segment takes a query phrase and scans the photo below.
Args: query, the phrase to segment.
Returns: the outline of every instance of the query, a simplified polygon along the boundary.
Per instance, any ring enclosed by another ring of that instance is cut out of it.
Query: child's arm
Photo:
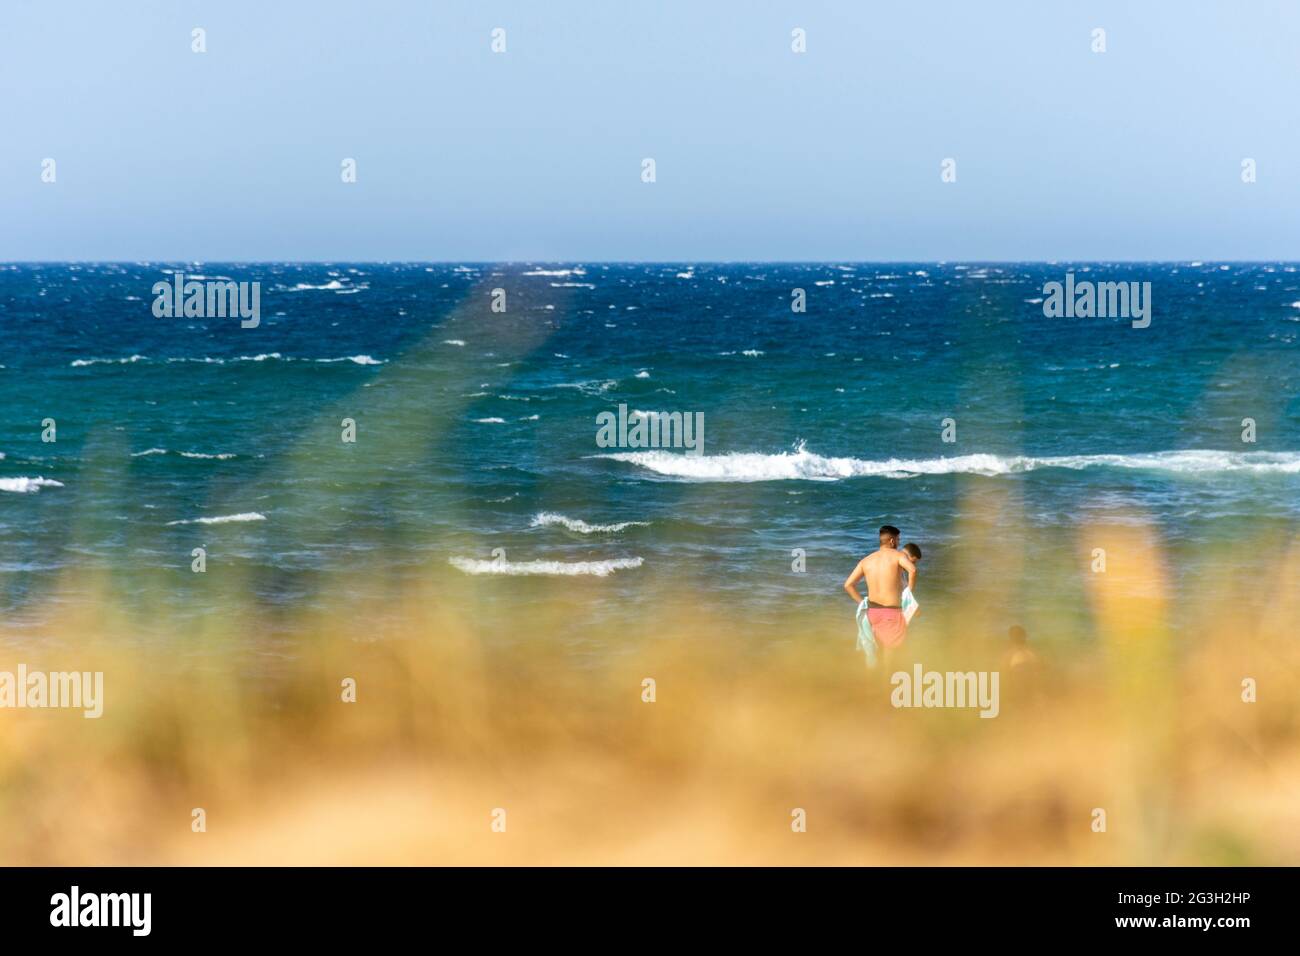
[[[915,594],[918,577],[918,571],[916,566],[904,553],[900,553],[898,560],[899,566],[907,572],[908,576],[908,585]]]

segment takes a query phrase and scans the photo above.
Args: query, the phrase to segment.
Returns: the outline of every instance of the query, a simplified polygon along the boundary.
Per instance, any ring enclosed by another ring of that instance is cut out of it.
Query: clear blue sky
[[[777,2],[730,0],[366,0],[5,0],[0,6],[0,260],[110,259],[525,260],[1298,259],[1300,249],[1300,3],[1283,0],[1152,0],[1091,3],[1012,0]],[[358,161],[359,183],[340,183],[342,158]],[[190,29],[206,28],[208,53],[190,52]],[[1258,160],[1258,183],[1240,182],[1242,158]],[[506,28],[508,53],[490,52],[490,30]],[[791,53],[790,31],[807,29],[808,53]],[[1106,28],[1108,53],[1090,52],[1092,28]],[[40,183],[40,163],[56,158],[58,183]],[[658,182],[640,182],[642,157],[656,159]],[[957,159],[957,183],[939,182],[944,157]]]

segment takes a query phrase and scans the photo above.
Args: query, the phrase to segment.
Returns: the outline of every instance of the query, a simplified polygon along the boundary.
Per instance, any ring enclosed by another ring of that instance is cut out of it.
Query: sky
[[[1088,3],[1039,0],[770,2],[763,0],[367,0],[4,0],[0,5],[0,260],[339,261],[1166,260],[1297,260],[1300,249],[1300,3],[1283,0],[1154,0]],[[191,52],[195,27],[205,29],[207,53]],[[341,163],[356,160],[357,182],[342,183]],[[1242,160],[1255,160],[1257,182],[1242,183]],[[806,53],[791,51],[794,29],[806,31]],[[506,53],[490,49],[495,28],[505,29]],[[1093,52],[1093,29],[1105,29],[1106,53]],[[41,182],[45,159],[55,159],[55,183]],[[941,163],[952,158],[957,181],[942,182]],[[655,182],[641,181],[645,158],[655,160]]]

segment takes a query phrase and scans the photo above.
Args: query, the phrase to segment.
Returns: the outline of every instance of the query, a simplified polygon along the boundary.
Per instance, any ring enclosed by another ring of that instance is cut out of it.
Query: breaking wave
[[[0,491],[18,493],[29,493],[38,492],[41,488],[50,487],[64,487],[63,483],[55,480],[41,477],[2,477],[0,481]]]
[[[1046,468],[1083,469],[1103,467],[1187,474],[1249,473],[1258,474],[1300,474],[1300,452],[1232,452],[1213,450],[1164,451],[1140,454],[1103,454],[1042,457],[977,454],[940,458],[867,460],[849,457],[829,457],[816,454],[799,445],[794,451],[775,454],[735,453],[699,457],[662,451],[622,452],[592,456],[628,463],[667,477],[699,481],[745,482],[783,480],[839,480],[858,477],[910,478],[920,475],[959,474],[994,476],[1027,472]]]
[[[291,362],[307,362],[326,363],[351,362],[360,365],[378,365],[385,364],[387,360],[378,359],[366,354],[337,357],[317,358],[285,356],[277,352],[254,355],[244,355],[228,357],[168,357],[164,359],[152,359],[143,355],[135,355],[119,358],[104,357],[100,358],[76,359],[69,363],[71,367],[85,367],[100,364],[132,364],[138,362],[152,363],[156,361],[163,361],[170,364],[177,363],[225,364],[239,362],[261,362],[272,360]]]
[[[571,518],[562,514],[551,512],[541,512],[533,516],[530,527],[544,527],[556,525],[562,526],[571,531],[582,534],[605,533],[619,533],[628,527],[637,526],[647,526],[650,522],[640,521],[627,521],[609,524],[590,524],[580,519]]]
[[[168,522],[168,525],[207,524],[222,524],[227,523],[261,521],[267,520],[265,515],[254,512],[222,516],[204,517],[188,520],[180,520]]]
[[[138,452],[132,453],[131,457],[143,457],[157,455],[177,454],[182,457],[194,459],[229,460],[237,457],[236,453],[208,453],[183,451],[179,452],[173,452],[168,449],[155,447]]]
[[[451,565],[464,573],[472,575],[504,575],[511,576],[534,575],[569,576],[588,575],[602,577],[610,575],[615,571],[640,567],[643,563],[642,557],[613,559],[598,561],[566,562],[538,560],[526,562],[517,562],[463,558],[455,556],[448,559]]]

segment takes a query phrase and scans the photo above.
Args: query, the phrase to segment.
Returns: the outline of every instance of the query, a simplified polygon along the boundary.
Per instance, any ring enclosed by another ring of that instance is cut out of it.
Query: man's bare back
[[[872,603],[889,607],[901,607],[903,585],[900,571],[905,570],[914,571],[914,566],[902,551],[891,548],[883,548],[862,559],[861,564],[869,598]]]
[[[886,534],[882,528],[880,549],[861,560],[844,584],[844,588],[856,602],[861,602],[856,587],[858,580],[865,580],[867,595],[871,603],[878,606],[897,608],[901,606],[903,584],[901,572],[906,571],[908,575],[908,584],[915,590],[917,575],[916,566],[905,552],[897,548],[898,540],[897,534]]]

